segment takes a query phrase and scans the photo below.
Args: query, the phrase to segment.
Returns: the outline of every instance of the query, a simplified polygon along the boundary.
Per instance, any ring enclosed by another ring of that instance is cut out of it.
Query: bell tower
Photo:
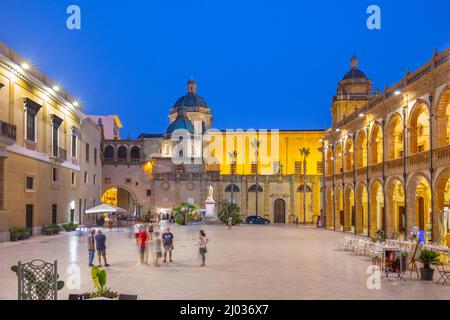
[[[359,62],[358,58],[355,54],[350,61],[350,70],[346,73],[341,81],[339,81],[336,95],[334,96],[331,108],[332,114],[332,120],[333,126],[354,112],[367,104],[370,98],[372,87],[372,81],[368,79],[364,72],[360,70],[358,66]]]

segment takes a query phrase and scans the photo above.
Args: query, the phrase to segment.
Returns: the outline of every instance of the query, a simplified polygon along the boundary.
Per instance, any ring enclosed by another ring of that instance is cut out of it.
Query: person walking
[[[155,258],[155,266],[159,266],[159,258],[163,257],[162,256],[162,248],[160,235],[159,231],[156,231],[154,234],[153,243]]]
[[[139,262],[138,264],[140,265],[145,263],[144,258],[145,253],[147,244],[148,236],[144,226],[142,226],[139,231],[138,235],[137,236],[137,242],[139,258]]]
[[[206,259],[207,247],[206,247],[208,240],[204,231],[205,230],[200,230],[199,243],[198,241],[199,247],[199,253],[201,257],[202,261],[201,265],[200,266],[202,267],[206,265]]]
[[[229,216],[227,221],[228,229],[228,230],[232,230],[232,222],[233,220],[231,216]]]
[[[173,238],[174,240],[174,235],[170,232],[170,228],[166,228],[168,229],[162,234],[162,240],[164,248],[164,258],[163,263],[166,263],[167,261],[167,253],[169,253],[169,261],[172,262],[172,252],[174,248],[173,242],[174,243]]]
[[[95,252],[95,229],[91,229],[90,233],[87,240],[88,240],[88,255],[89,267],[93,267],[94,266],[93,263]]]
[[[111,266],[107,263],[106,254],[106,236],[102,233],[101,229],[97,230],[97,234],[95,236],[95,241],[98,258],[99,263],[98,267],[102,267],[101,258],[102,256],[103,258],[105,267]]]

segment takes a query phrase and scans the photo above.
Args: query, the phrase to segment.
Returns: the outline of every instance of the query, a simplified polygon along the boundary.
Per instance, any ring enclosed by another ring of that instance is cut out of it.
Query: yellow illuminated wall
[[[252,163],[256,163],[255,149],[251,145],[252,141],[256,140],[261,141],[258,163],[258,174],[276,174],[277,161],[281,169],[281,173],[285,175],[296,174],[296,162],[303,163],[303,158],[300,153],[300,148],[310,148],[310,154],[307,159],[307,174],[312,175],[321,174],[321,168],[322,154],[319,150],[322,146],[321,140],[324,135],[324,131],[280,131],[273,133],[267,132],[266,134],[259,132],[218,132],[211,135],[209,151],[218,163],[205,165],[207,170],[219,170],[222,175],[231,174],[231,164],[233,160],[229,153],[238,152],[236,168],[236,174],[241,175],[247,175],[252,174]]]
[[[117,188],[109,188],[102,196],[102,202],[107,204],[110,205],[117,206],[118,204],[118,194]]]

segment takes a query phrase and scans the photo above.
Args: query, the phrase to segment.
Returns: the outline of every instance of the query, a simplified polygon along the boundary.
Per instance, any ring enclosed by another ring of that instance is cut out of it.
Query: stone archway
[[[387,128],[386,140],[387,146],[387,159],[392,160],[400,158],[403,156],[403,146],[404,140],[403,142],[404,137],[403,132],[403,119],[401,115],[396,112],[390,117]]]
[[[369,220],[368,203],[369,198],[368,195],[367,186],[363,183],[360,183],[356,189],[356,228],[356,234],[368,236],[368,218]]]
[[[133,191],[126,187],[122,186],[112,186],[103,191],[102,196],[102,202],[104,203],[113,205],[124,209],[130,212],[134,212],[134,213],[138,214],[137,209],[137,199]]]
[[[382,162],[383,160],[383,130],[381,124],[377,122],[373,126],[371,131],[370,142],[370,164],[377,164]]]
[[[370,199],[370,225],[369,236],[373,236],[379,231],[385,230],[385,223],[384,216],[385,218],[384,209],[385,211],[384,204],[384,196],[382,183],[378,179],[371,184],[369,199]]]
[[[436,114],[437,124],[437,139],[434,141],[437,141],[438,147],[446,146],[450,144],[450,85],[448,85],[442,92],[438,98],[436,106],[437,106]]]
[[[432,235],[431,225],[432,219],[430,212],[431,212],[431,192],[429,179],[423,173],[419,173],[411,177],[408,184],[407,193],[407,199],[408,203],[407,210],[407,225],[408,229],[408,233],[412,227],[416,226],[423,230],[428,231],[428,235]]]
[[[330,229],[333,228],[334,223],[333,218],[333,203],[334,205],[333,196],[333,191],[331,187],[327,189],[326,204],[326,227]]]
[[[286,204],[284,200],[282,199],[276,199],[274,203],[274,223],[286,223]]]
[[[406,235],[406,220],[405,201],[404,186],[402,181],[399,177],[394,177],[388,181],[387,186],[386,192],[387,218],[386,224],[388,235],[392,232],[400,234]]]
[[[341,187],[338,187],[335,192],[334,206],[335,214],[334,224],[335,226],[335,230],[343,230],[344,214],[344,212],[343,207],[344,209],[343,201],[344,203],[343,196],[343,192]]]
[[[366,131],[362,129],[358,133],[355,144],[356,144],[356,167],[357,169],[362,168],[367,166],[367,136]]]
[[[430,116],[428,104],[422,101],[418,101],[414,106],[411,111],[409,122],[409,153],[414,154],[430,150],[430,131],[429,118]]]
[[[352,186],[348,185],[345,190],[345,210],[344,215],[345,213],[344,224],[345,224],[344,229],[345,231],[349,231],[354,232],[355,224],[355,220],[356,216],[355,215],[354,196],[354,191]]]
[[[447,234],[449,233],[450,217],[450,167],[447,167],[439,173],[436,179],[435,186],[434,190],[439,190],[439,192],[435,192],[434,195],[435,196],[434,201],[433,234],[436,235],[434,240],[440,243],[450,245],[450,243],[447,239]]]

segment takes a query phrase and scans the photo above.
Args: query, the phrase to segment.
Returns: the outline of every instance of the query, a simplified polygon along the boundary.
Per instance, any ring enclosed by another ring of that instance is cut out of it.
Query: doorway
[[[277,199],[274,203],[274,223],[285,223],[285,201],[282,199]]]
[[[31,232],[31,236],[33,233],[33,214],[34,208],[33,204],[27,204],[26,207],[26,228],[29,228]]]

